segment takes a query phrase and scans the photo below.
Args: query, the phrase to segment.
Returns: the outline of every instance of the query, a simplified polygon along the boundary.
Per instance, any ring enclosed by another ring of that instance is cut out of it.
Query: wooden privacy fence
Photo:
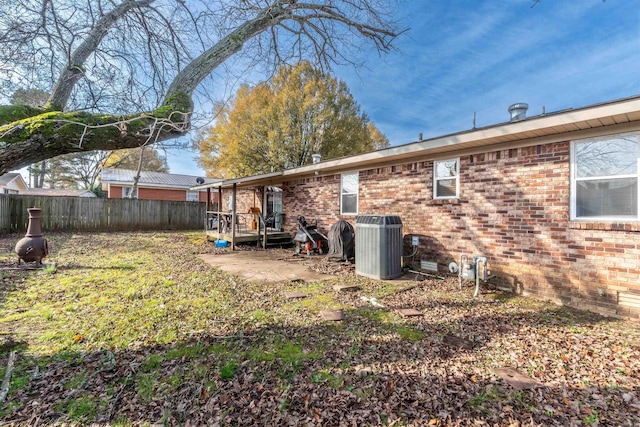
[[[42,209],[42,218],[41,222],[43,231],[62,230],[131,230],[197,229],[203,227],[206,207],[205,203],[169,201],[122,199],[113,199],[16,195],[0,195],[0,233],[17,232],[26,231],[28,220],[28,208],[37,207]]]
[[[0,195],[0,232],[6,230],[10,230],[11,222],[9,213],[10,211],[10,196]]]

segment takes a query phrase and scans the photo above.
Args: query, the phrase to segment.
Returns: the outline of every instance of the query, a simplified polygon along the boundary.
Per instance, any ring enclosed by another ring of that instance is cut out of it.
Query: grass
[[[238,363],[235,361],[229,361],[220,367],[219,373],[221,378],[224,379],[229,379],[233,377],[235,375],[238,368]]]
[[[431,282],[387,298],[399,286],[351,276],[319,283],[283,283],[268,285],[245,282],[204,264],[195,254],[216,251],[202,240],[201,233],[98,233],[94,234],[53,234],[52,270],[2,272],[0,283],[0,328],[21,344],[7,402],[0,406],[0,422],[17,419],[30,411],[30,404],[53,383],[61,385],[50,403],[59,423],[103,423],[108,413],[112,425],[186,424],[172,409],[153,412],[160,400],[195,414],[206,413],[221,424],[241,424],[237,414],[261,404],[262,413],[296,414],[301,418],[332,412],[333,420],[361,405],[373,415],[362,424],[414,425],[404,408],[434,408],[433,415],[457,407],[467,417],[490,417],[499,405],[510,405],[520,419],[539,415],[536,393],[507,391],[491,374],[492,367],[512,366],[543,381],[558,381],[557,371],[565,368],[570,400],[586,402],[583,407],[597,408],[586,389],[596,389],[615,406],[623,394],[638,386],[636,353],[639,334],[635,328],[541,302],[497,294],[471,299],[471,292],[459,291],[456,283]],[[595,376],[598,364],[580,355],[580,368],[572,372],[561,357],[575,353],[565,345],[575,342],[584,347],[602,346],[602,360],[616,360],[612,368]],[[478,349],[471,352],[443,347],[441,337],[448,333],[475,340]],[[588,426],[613,417],[599,409],[573,415]],[[319,321],[318,312],[327,309],[343,309],[347,320],[338,324]],[[428,314],[424,318],[402,319],[392,307],[418,307]],[[363,293],[334,293],[331,286],[349,281],[360,285]],[[379,298],[389,309],[375,308],[358,298],[362,294]],[[307,298],[288,302],[282,298],[283,290],[300,290]],[[321,411],[313,412],[314,396],[326,400]],[[0,349],[0,378],[4,372],[7,352]],[[13,253],[0,253],[0,263],[14,259]],[[391,406],[380,413],[374,412],[379,401]],[[437,404],[435,395],[459,400]],[[262,422],[282,425],[284,417]],[[530,358],[533,348],[545,357]],[[332,424],[331,417],[317,422]]]
[[[148,250],[143,250],[144,245],[132,247],[145,238],[135,238],[120,247],[121,251],[116,253],[110,248],[99,243],[108,236],[98,236],[94,243],[84,242],[94,250],[93,256],[83,259],[83,265],[70,267],[62,261],[67,257],[74,257],[77,248],[63,246],[56,255],[59,260],[56,275],[34,275],[29,278],[29,288],[23,293],[10,295],[5,306],[25,311],[8,318],[0,319],[0,326],[8,321],[25,319],[34,328],[32,332],[40,337],[42,346],[34,350],[40,353],[50,353],[67,349],[76,351],[81,344],[102,347],[127,348],[134,342],[165,344],[180,339],[181,326],[189,324],[188,332],[195,328],[206,328],[206,321],[221,310],[214,298],[225,290],[213,285],[223,285],[229,279],[213,274],[211,280],[194,280],[186,271],[173,267],[176,263],[172,256],[156,249],[167,241],[163,235],[151,236],[150,242],[155,244]],[[72,340],[77,333],[85,337],[82,343]],[[172,327],[172,319],[184,317],[176,327]],[[192,265],[197,261],[189,257],[188,265]]]
[[[157,354],[152,354],[147,357],[147,358],[143,363],[140,369],[144,372],[151,372],[158,369],[161,365],[163,359],[161,355]]]
[[[202,344],[188,345],[181,344],[176,347],[172,348],[166,352],[165,358],[168,360],[181,359],[192,359],[205,352],[206,350]],[[215,349],[211,348],[209,352],[215,353]]]
[[[598,425],[600,421],[597,412],[593,411],[595,412],[593,412],[583,419],[583,423],[587,425]]]
[[[365,307],[354,311],[357,315],[380,325],[380,331],[390,333],[396,335],[403,340],[411,342],[416,342],[422,340],[424,337],[424,332],[410,325],[405,325],[399,324],[400,320],[399,316],[390,311],[372,307]]]
[[[157,382],[157,374],[143,374],[138,377],[136,384],[137,395],[141,402],[145,403],[149,403],[153,399],[154,393],[154,387]]]
[[[64,384],[64,389],[67,390],[71,390],[75,389],[81,385],[83,384],[86,379],[87,376],[86,371],[82,371],[72,377],[69,381]]]
[[[45,265],[42,271],[43,274],[50,274],[48,275],[54,274],[57,272],[57,268],[55,264],[49,264]]]
[[[78,398],[71,400],[64,409],[60,408],[66,412],[71,420],[81,422],[93,419],[99,410],[100,403],[98,399],[87,397],[78,397]]]
[[[472,408],[478,410],[482,410],[486,405],[490,405],[494,402],[502,399],[502,396],[496,387],[489,387],[491,388],[480,391],[480,393],[472,397],[467,401],[467,405]]]
[[[329,371],[325,370],[321,370],[311,375],[310,379],[313,383],[320,384],[325,384],[332,388],[339,388],[343,386],[344,382],[344,377],[337,375],[332,375]]]

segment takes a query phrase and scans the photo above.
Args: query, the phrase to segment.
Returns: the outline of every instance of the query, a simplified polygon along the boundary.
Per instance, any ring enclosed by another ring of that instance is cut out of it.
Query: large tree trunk
[[[59,112],[46,113],[0,126],[0,139],[4,146],[0,152],[0,174],[40,161],[63,154],[85,151],[132,148],[173,138],[183,135],[189,130],[190,120],[189,108],[176,105],[163,107],[153,112],[120,116],[93,114],[78,112],[65,113]]]

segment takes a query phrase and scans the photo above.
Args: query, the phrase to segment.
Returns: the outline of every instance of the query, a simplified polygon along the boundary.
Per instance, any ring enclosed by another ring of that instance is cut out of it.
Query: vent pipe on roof
[[[321,154],[312,154],[312,162],[313,164],[317,164],[320,163],[321,159]]]
[[[529,106],[525,103],[516,103],[509,106],[508,110],[511,116],[510,121],[513,122],[523,120],[526,118],[526,112]]]

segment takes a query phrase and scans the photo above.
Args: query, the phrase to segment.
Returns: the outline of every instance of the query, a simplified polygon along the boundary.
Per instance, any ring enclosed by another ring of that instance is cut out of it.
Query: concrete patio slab
[[[237,251],[220,254],[203,254],[198,256],[205,262],[226,272],[240,277],[248,281],[258,283],[277,282],[297,280],[303,280],[307,282],[321,281],[332,278],[333,276],[316,272],[308,268],[308,266],[300,262],[290,262],[279,259],[283,255],[266,251]]]

